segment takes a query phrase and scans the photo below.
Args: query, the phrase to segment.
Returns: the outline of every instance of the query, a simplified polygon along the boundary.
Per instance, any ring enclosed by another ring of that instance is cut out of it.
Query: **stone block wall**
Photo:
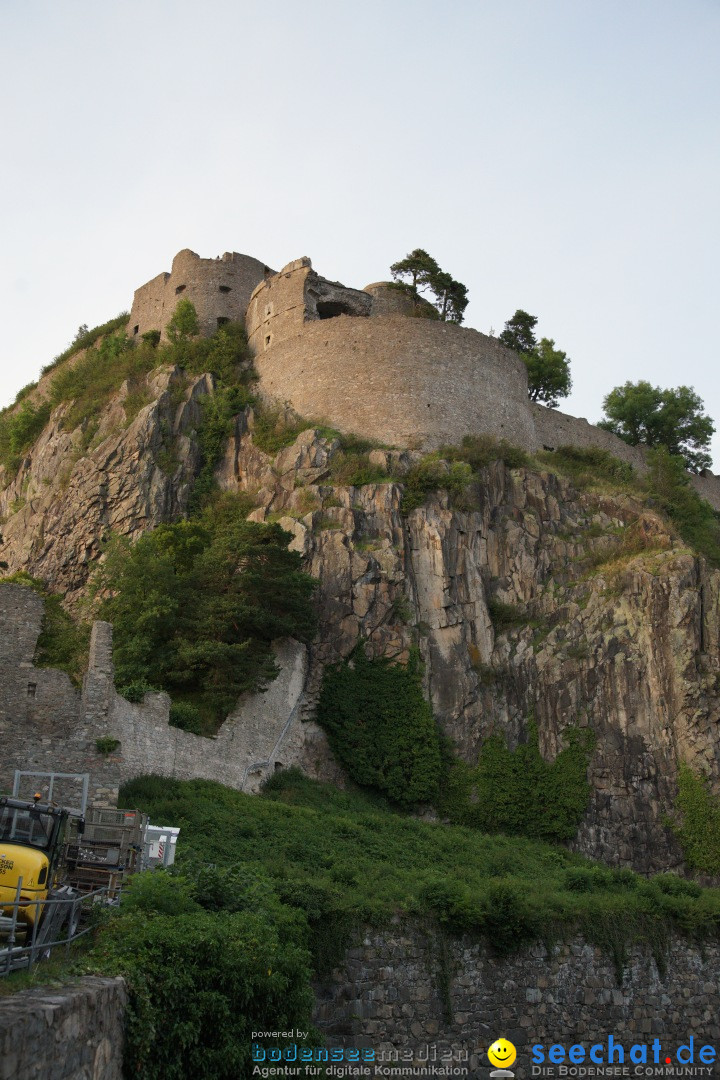
[[[458,443],[465,434],[487,433],[532,451],[536,437],[527,399],[527,372],[522,362],[494,339],[452,324],[393,316],[361,318],[342,316],[328,320],[306,322],[300,331],[255,354],[261,390],[270,398],[289,403],[301,415],[324,421],[337,428],[399,447],[432,448],[448,442]]]
[[[127,332],[132,336],[138,336],[152,329],[163,332],[180,299],[190,300],[196,307],[202,333],[208,335],[216,330],[220,320],[243,321],[252,291],[271,270],[262,261],[234,252],[227,252],[217,259],[203,259],[187,248],[175,255],[170,273],[162,273],[135,291]]]
[[[127,993],[122,979],[86,977],[74,984],[56,989],[31,989],[0,999],[0,1080],[121,1080],[124,1037],[124,1013]]]
[[[504,959],[495,958],[485,946],[469,938],[446,937],[442,943],[434,929],[399,924],[389,930],[374,930],[359,938],[330,979],[318,985],[315,1020],[331,1045],[373,1047],[386,1068],[392,1062],[426,1064],[433,1053],[454,1052],[454,1065],[474,1076],[487,1076],[487,1047],[500,1036],[514,1043],[519,1054],[513,1070],[520,1079],[531,1076],[531,1046],[581,1043],[587,1051],[593,1043],[606,1042],[609,1035],[626,1047],[659,1039],[665,1056],[675,1057],[677,1048],[693,1035],[696,1046],[715,1044],[720,1054],[720,1024],[716,1004],[720,965],[720,948],[715,941],[701,949],[677,938],[665,957],[667,968],[661,972],[648,949],[633,947],[620,983],[610,956],[579,939],[552,947],[536,946]]]
[[[169,725],[170,698],[164,693],[147,694],[141,704],[130,703],[115,692],[112,658],[112,627],[99,621],[93,625],[88,669],[81,692],[72,686],[67,674],[34,666],[33,657],[43,615],[43,600],[27,586],[0,584],[0,743],[4,749],[0,766],[0,792],[10,792],[15,770],[44,772],[91,773],[90,801],[96,805],[116,805],[118,785],[141,774],[154,773],[180,779],[209,778],[240,790],[255,791],[268,774],[299,759],[305,738],[312,735],[300,721],[307,664],[305,647],[294,641],[281,642],[275,650],[280,673],[263,694],[245,695],[214,738],[200,737]],[[96,743],[99,738],[117,739],[118,749],[108,754],[99,753]]]

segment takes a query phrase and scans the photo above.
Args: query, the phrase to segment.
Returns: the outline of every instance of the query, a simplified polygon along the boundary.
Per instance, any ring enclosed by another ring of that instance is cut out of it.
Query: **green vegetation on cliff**
[[[708,779],[695,773],[685,762],[679,765],[678,792],[676,803],[676,816],[672,826],[683,849],[685,859],[689,867],[702,873],[715,876],[720,875],[720,799],[712,794]]]
[[[476,828],[483,832],[519,836],[551,842],[569,842],[574,839],[588,804],[590,793],[587,771],[594,740],[590,729],[570,729],[567,734],[567,743],[552,762],[545,761],[539,750],[537,725],[530,722],[527,740],[511,752],[502,735],[492,735],[483,743],[477,767],[461,761],[454,762],[444,783],[438,808],[456,823]]]
[[[300,555],[287,549],[288,537],[278,525],[247,522],[248,502],[242,496],[225,495],[212,501],[196,519],[160,526],[132,544],[125,538],[112,538],[93,587],[105,596],[99,614],[113,623],[116,678],[119,686],[163,689],[196,708],[197,731],[209,732],[230,712],[241,692],[259,690],[278,673],[271,648],[274,640],[286,637],[308,640],[315,629],[311,601],[315,581],[300,570]],[[190,712],[186,707],[183,726],[189,727]]]
[[[293,769],[276,774],[266,786],[263,798],[245,795],[208,781],[181,782],[163,778],[141,778],[123,787],[121,801],[182,827],[178,872],[193,873],[203,862],[222,867],[242,867],[245,874],[270,881],[280,901],[303,912],[313,930],[317,954],[342,923],[385,925],[395,916],[439,919],[450,931],[480,934],[498,953],[522,946],[527,940],[543,940],[579,932],[621,956],[630,941],[648,941],[659,951],[671,930],[699,938],[720,932],[720,890],[704,890],[669,873],[648,880],[627,870],[609,870],[561,847],[515,837],[487,835],[465,827],[423,823],[412,817],[384,811],[368,796],[315,783]]]
[[[419,657],[413,653],[407,665],[395,664],[386,658],[369,659],[360,646],[348,660],[326,670],[317,709],[317,719],[328,735],[331,748],[348,773],[357,783],[376,789],[401,806],[407,807],[436,800],[443,768],[439,731],[423,694]]]

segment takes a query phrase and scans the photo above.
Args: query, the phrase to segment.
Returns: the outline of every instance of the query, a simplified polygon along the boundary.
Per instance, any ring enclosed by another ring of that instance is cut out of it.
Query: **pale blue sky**
[[[0,403],[4,404],[71,340],[79,323],[97,324],[129,306],[135,286],[168,268],[175,251],[188,246],[207,258],[235,249],[277,266],[307,254],[321,274],[358,287],[387,276],[389,264],[420,245],[470,288],[466,325],[498,331],[518,306],[539,316],[539,330],[571,356],[575,389],[564,410],[597,420],[605,392],[628,379],[695,386],[720,427],[719,351],[714,328],[720,233],[720,0],[450,0],[446,9],[425,0],[260,2],[164,0],[28,0],[23,4],[0,0],[0,113],[4,148],[0,187],[2,209]],[[720,438],[715,438],[716,466],[720,472]]]

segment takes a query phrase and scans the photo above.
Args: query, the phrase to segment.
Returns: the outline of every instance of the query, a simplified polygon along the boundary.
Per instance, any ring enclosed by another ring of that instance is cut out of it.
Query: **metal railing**
[[[80,920],[85,902],[95,903],[102,897],[107,897],[108,887],[104,886],[80,896],[68,888],[69,895],[55,895],[46,899],[30,900],[21,899],[22,877],[17,882],[15,900],[1,903],[2,910],[12,909],[12,915],[0,915],[0,977],[23,968],[28,968],[47,955],[52,948],[61,945],[68,947],[91,930],[91,925],[80,929]],[[31,929],[28,921],[19,919],[20,911],[26,912],[33,906],[36,910]],[[16,945],[18,932],[24,935],[24,944]],[[59,936],[66,929],[64,936]]]

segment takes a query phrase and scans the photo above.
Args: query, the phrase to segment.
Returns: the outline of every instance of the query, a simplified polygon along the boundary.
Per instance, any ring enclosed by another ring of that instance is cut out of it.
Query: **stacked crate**
[[[142,868],[142,856],[148,822],[148,816],[134,810],[89,807],[86,812],[84,833],[78,833],[77,822],[72,822],[66,847],[65,859],[68,870],[68,882],[83,894],[106,886],[111,899],[115,897],[129,875]]]

